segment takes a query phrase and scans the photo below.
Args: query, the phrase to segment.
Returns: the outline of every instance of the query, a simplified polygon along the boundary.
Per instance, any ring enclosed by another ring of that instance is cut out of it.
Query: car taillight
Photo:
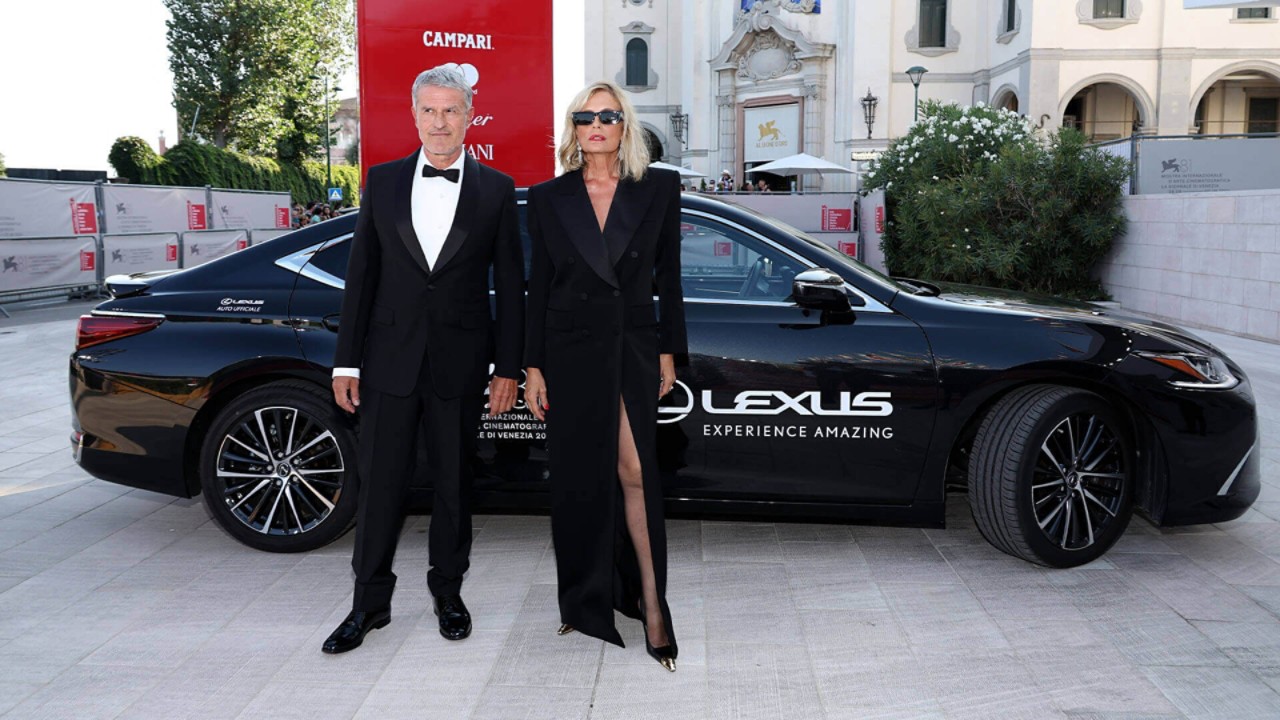
[[[77,330],[77,350],[98,344],[142,333],[158,327],[163,321],[163,317],[111,316],[102,316],[84,315],[80,318]]]

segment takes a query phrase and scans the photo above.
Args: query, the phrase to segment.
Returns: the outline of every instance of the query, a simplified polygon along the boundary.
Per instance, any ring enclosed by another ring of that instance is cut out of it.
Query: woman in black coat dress
[[[558,572],[561,635],[574,629],[622,646],[613,618],[614,609],[645,624],[647,652],[672,672],[678,650],[666,598],[666,540],[656,448],[657,401],[675,384],[674,355],[686,352],[679,255],[680,180],[675,172],[651,169],[643,133],[621,88],[603,81],[585,88],[572,103],[558,155],[566,174],[529,189],[528,224],[532,242],[526,341],[526,403],[536,417],[547,421],[553,534]]]

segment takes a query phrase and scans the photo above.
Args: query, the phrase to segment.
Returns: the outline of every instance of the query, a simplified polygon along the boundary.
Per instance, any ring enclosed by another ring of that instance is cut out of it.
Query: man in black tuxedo
[[[390,603],[396,579],[392,566],[420,432],[425,435],[434,499],[429,538],[430,568],[427,577],[442,635],[453,641],[469,636],[472,620],[459,594],[471,547],[470,468],[490,361],[496,366],[489,388],[490,414],[500,414],[513,408],[522,359],[523,307],[523,264],[513,178],[480,164],[464,152],[463,139],[472,117],[472,91],[458,70],[443,65],[419,74],[413,86],[413,114],[423,147],[406,158],[370,168],[351,249],[336,352],[333,383],[336,402],[347,412],[358,412],[360,490],[353,564],[355,579],[353,610],[322,646],[326,653],[342,653],[359,646],[368,631],[390,623]],[[497,321],[490,315],[489,268],[493,268]]]

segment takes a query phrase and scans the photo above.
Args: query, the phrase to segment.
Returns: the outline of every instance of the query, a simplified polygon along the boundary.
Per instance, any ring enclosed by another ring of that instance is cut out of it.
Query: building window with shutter
[[[1280,132],[1280,98],[1273,97],[1267,98],[1254,98],[1248,99],[1247,114],[1247,133],[1273,133]]]
[[[1093,0],[1093,17],[1096,19],[1121,19],[1125,17],[1125,0]]]
[[[648,86],[649,49],[646,42],[640,38],[633,38],[626,44],[626,86]]]
[[[947,6],[946,0],[920,0],[920,36],[919,43],[920,47],[942,48],[946,46]]]
[[[1243,20],[1259,20],[1271,18],[1271,8],[1240,8],[1236,9],[1236,18]]]

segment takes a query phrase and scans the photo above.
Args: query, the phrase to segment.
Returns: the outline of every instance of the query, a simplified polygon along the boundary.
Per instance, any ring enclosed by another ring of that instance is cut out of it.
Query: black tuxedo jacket
[[[524,293],[523,262],[513,179],[466,156],[456,215],[434,267],[429,267],[412,224],[410,200],[419,150],[403,159],[374,166],[369,171],[349,259],[334,366],[361,368],[361,386],[403,397],[414,391],[425,355],[430,361],[430,375],[435,392],[445,399],[483,391],[492,361],[497,376],[519,379],[522,356]],[[489,268],[493,268],[497,321],[489,306]]]

